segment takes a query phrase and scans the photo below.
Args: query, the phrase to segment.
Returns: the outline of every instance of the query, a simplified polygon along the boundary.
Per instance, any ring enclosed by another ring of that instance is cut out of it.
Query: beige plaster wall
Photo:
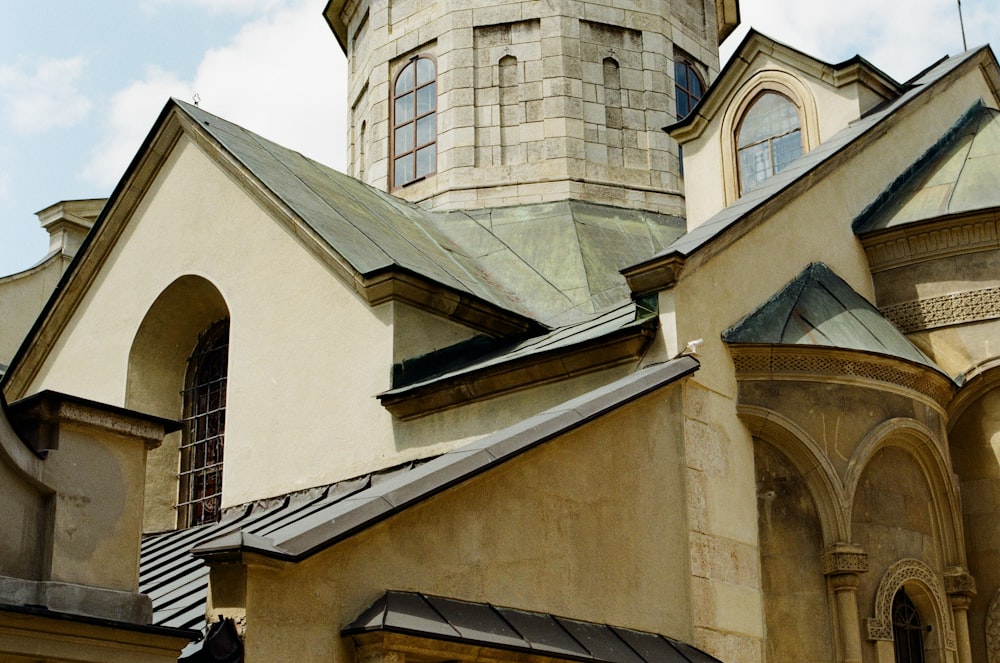
[[[190,141],[182,137],[123,232],[32,385],[31,391],[49,388],[119,405],[124,403],[129,353],[138,328],[153,302],[177,277],[199,275],[215,286],[227,305],[231,318],[224,504],[233,504],[351,476],[393,454],[390,420],[372,396],[387,388],[392,347],[391,319],[387,306],[373,311],[350,291],[296,239]]]
[[[69,260],[63,255],[54,255],[47,260],[32,268],[12,275],[0,277],[0,364],[8,365],[58,282]]]
[[[350,645],[338,633],[387,589],[412,590],[660,632],[688,641],[692,639],[683,465],[680,385],[659,391],[447,491],[299,564],[250,566],[247,581],[247,660],[279,660],[292,651],[305,660],[351,661]],[[322,621],[302,616],[323,615]]]

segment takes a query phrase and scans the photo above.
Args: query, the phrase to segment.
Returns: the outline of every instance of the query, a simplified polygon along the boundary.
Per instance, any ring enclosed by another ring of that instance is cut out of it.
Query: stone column
[[[967,616],[968,610],[976,591],[974,579],[964,567],[950,567],[945,574],[944,579],[945,591],[949,597],[953,613],[953,617],[958,663],[972,663],[971,648]]]
[[[859,621],[856,592],[860,581],[860,574],[868,570],[867,554],[859,547],[845,543],[836,543],[826,549],[822,556],[822,567],[835,598],[837,617],[839,647],[842,663],[861,663],[862,659],[860,619]]]

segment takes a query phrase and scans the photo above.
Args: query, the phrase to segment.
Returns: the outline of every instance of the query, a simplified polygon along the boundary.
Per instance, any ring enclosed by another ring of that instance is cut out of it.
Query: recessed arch
[[[902,588],[916,607],[922,622],[931,626],[924,643],[925,661],[946,661],[945,650],[954,652],[956,648],[956,639],[948,600],[940,580],[933,570],[920,560],[908,558],[897,561],[887,569],[879,583],[875,598],[873,616],[867,620],[867,635],[869,640],[887,642],[893,642],[892,602]]]
[[[849,541],[849,522],[847,518],[848,499],[832,463],[816,442],[802,429],[789,419],[774,411],[755,406],[741,405],[737,407],[739,416],[754,436],[770,444],[783,454],[802,476],[809,489],[819,514],[825,546],[841,541]]]
[[[964,546],[962,542],[962,529],[957,487],[948,462],[935,440],[937,436],[925,425],[912,419],[894,418],[885,421],[871,430],[858,446],[849,463],[845,476],[846,497],[852,520],[859,485],[866,469],[879,451],[888,448],[899,448],[912,457],[921,471],[933,498],[934,525],[940,538],[941,551],[947,564],[965,565]]]
[[[219,288],[204,276],[186,275],[176,279],[165,288],[150,305],[135,335],[129,352],[126,391],[126,407],[171,419],[181,419],[184,415],[184,392],[190,358],[198,343],[200,335],[218,321],[230,319],[229,308]],[[147,463],[144,527],[147,531],[174,528],[177,523],[178,480],[183,432],[179,431],[167,436],[160,447],[150,452]]]

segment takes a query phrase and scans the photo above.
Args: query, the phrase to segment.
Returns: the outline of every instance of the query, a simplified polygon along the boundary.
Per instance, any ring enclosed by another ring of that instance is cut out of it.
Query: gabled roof
[[[931,368],[943,374],[941,370],[900,332],[872,305],[823,263],[813,263],[765,303],[722,334],[723,340],[729,343],[754,344],[815,345],[869,352],[901,359]]]
[[[685,643],[654,633],[571,619],[550,614],[412,592],[388,591],[378,599],[353,622],[341,631],[344,636],[381,631],[549,657],[593,663],[719,663],[717,659]]]
[[[623,270],[634,294],[645,294],[672,287],[689,257],[711,245],[718,245],[724,238],[733,241],[749,228],[740,223],[752,217],[763,217],[770,205],[782,203],[786,196],[794,196],[808,190],[812,181],[825,175],[837,165],[834,158],[865,138],[879,135],[899,111],[923,95],[935,89],[957,71],[967,66],[979,65],[990,70],[988,76],[998,76],[996,61],[987,46],[943,60],[907,84],[905,92],[891,102],[861,118],[791,163],[788,167],[687,233],[654,257]]]
[[[854,221],[854,229],[859,234],[897,227],[920,221],[1000,207],[1000,112],[978,101],[914,166],[889,186],[879,198]]]

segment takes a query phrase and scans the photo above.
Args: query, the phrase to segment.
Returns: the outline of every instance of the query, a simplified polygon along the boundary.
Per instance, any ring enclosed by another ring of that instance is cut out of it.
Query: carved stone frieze
[[[865,249],[872,271],[876,272],[928,260],[997,248],[998,238],[997,220],[990,215],[973,219],[949,220],[929,225],[923,225],[874,234],[864,240]]]
[[[953,624],[950,618],[951,610],[941,582],[936,574],[924,563],[915,559],[903,559],[889,567],[879,584],[875,599],[875,615],[867,620],[868,640],[892,641],[893,637],[892,620],[892,605],[896,592],[907,583],[917,581],[937,605],[937,614],[941,615],[944,622],[941,626],[943,646],[952,652],[956,650],[956,638]]]
[[[880,308],[884,316],[903,332],[907,333],[943,327],[956,324],[995,319],[1000,317],[1000,287],[993,287],[901,303]]]

